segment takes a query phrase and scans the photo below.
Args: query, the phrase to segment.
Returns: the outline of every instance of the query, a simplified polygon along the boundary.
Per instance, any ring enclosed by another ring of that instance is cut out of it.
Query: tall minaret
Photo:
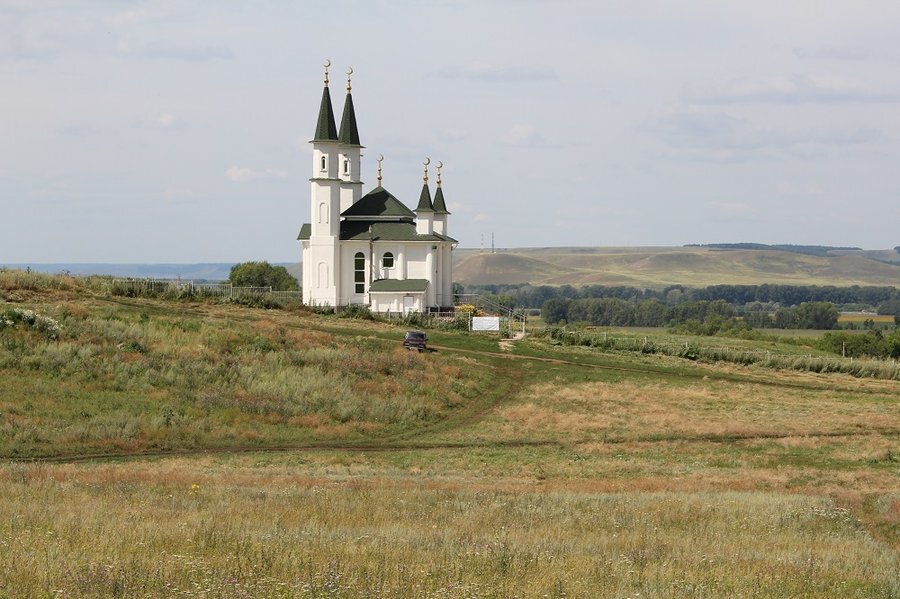
[[[420,196],[419,202],[415,210],[416,216],[416,229],[418,234],[424,234],[429,235],[433,233],[433,223],[434,211],[432,203],[430,191],[428,185],[428,166],[430,163],[430,158],[426,158],[424,162],[423,187]]]
[[[436,302],[439,306],[445,307],[453,305],[452,282],[452,243],[445,241],[440,244],[440,249],[438,258],[439,270],[438,284],[436,286],[437,295]],[[437,187],[433,203],[434,215],[434,232],[444,236],[448,235],[448,215],[451,214],[447,211],[442,188],[442,172],[443,164],[440,160],[437,165]]]
[[[330,60],[326,60],[323,93],[314,138],[310,142],[313,146],[313,155],[311,185],[311,231],[309,245],[309,262],[305,262],[304,269],[308,274],[304,280],[311,287],[307,302],[312,305],[337,305],[340,297],[339,243],[341,180],[338,176],[340,144],[330,97],[328,71]]]
[[[416,233],[420,235],[431,235],[433,231],[433,224],[434,212],[428,182],[428,167],[431,158],[427,158],[424,162],[423,186],[418,204],[415,210],[416,216]],[[437,297],[440,292],[439,285],[439,267],[440,259],[438,254],[439,244],[434,243],[427,246],[425,260],[425,277],[428,282],[425,298],[425,306],[435,306]]]
[[[353,72],[352,67],[347,70],[346,100],[345,100],[338,139],[340,143],[339,169],[340,187],[340,211],[342,212],[358,201],[361,197],[362,183],[360,179],[360,157],[362,147],[360,142],[351,90],[351,76]]]

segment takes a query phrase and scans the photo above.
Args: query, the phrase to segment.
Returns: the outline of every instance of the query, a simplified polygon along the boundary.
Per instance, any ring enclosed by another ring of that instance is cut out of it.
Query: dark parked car
[[[420,352],[426,350],[427,334],[421,331],[407,331],[404,338],[403,347],[410,349],[415,349]]]

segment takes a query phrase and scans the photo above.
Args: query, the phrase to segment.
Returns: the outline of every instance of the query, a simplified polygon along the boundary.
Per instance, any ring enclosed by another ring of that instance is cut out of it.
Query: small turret
[[[342,212],[348,209],[360,199],[362,194],[361,169],[361,147],[352,95],[351,77],[353,70],[351,66],[347,71],[346,95],[338,137],[339,145],[339,155],[338,176],[341,181],[340,211]]]
[[[415,210],[416,216],[416,228],[418,234],[433,234],[434,210],[428,185],[428,166],[430,163],[430,158],[426,158],[424,163],[423,186],[418,205]]]
[[[450,213],[447,211],[442,188],[442,175],[441,171],[443,167],[442,161],[439,161],[436,168],[437,172],[436,190],[433,203],[434,217],[434,225],[433,223],[434,232],[441,235],[447,235],[447,217]]]

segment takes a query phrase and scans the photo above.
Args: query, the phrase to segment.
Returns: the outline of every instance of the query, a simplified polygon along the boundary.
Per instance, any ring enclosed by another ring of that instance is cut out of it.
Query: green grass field
[[[300,309],[265,310],[208,302],[113,297],[76,279],[40,278],[28,282],[0,272],[0,312],[28,309],[59,324],[59,330],[16,324],[0,331],[0,597],[100,596],[311,597],[894,597],[900,594],[900,388],[898,381],[683,360],[675,357],[554,345],[536,336],[501,349],[496,338],[430,330],[433,351],[419,355],[401,350],[402,328],[385,323],[315,315]]]

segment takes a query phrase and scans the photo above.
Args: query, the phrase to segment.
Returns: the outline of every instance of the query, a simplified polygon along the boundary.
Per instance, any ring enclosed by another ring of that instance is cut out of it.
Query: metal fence
[[[230,283],[220,282],[210,282],[187,280],[118,278],[112,280],[112,284],[120,289],[138,294],[176,292],[182,292],[204,296],[230,298],[254,295],[262,295],[279,299],[302,299],[302,291],[277,291],[268,286],[263,287],[251,286],[235,286]]]

